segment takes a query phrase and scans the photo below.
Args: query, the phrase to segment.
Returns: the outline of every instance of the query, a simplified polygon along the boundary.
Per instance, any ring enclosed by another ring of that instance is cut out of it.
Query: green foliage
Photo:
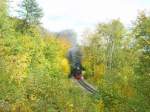
[[[149,31],[150,25],[150,16],[148,16],[143,12],[141,12],[138,17],[135,26],[134,24],[133,34],[135,37],[136,42],[135,45],[135,50],[139,53],[138,58],[138,63],[136,67],[135,68],[136,77],[135,84],[137,89],[137,93],[139,98],[139,101],[137,102],[142,102],[141,107],[146,109],[145,110],[145,111],[149,111],[150,109],[148,105],[150,105],[150,101],[149,99],[150,95],[148,94],[146,94],[150,92],[150,86],[149,88],[150,82],[150,29]],[[141,111],[143,111],[142,109]]]
[[[95,32],[87,35],[87,44],[83,46],[84,56],[83,65],[85,66],[86,70],[85,78],[94,85],[96,86],[99,92],[94,96],[87,93],[83,89],[76,85],[76,82],[67,79],[66,74],[68,75],[69,67],[67,60],[65,59],[66,53],[70,45],[64,38],[56,38],[55,36],[47,34],[43,36],[40,31],[41,31],[40,25],[37,25],[41,16],[41,12],[35,0],[24,0],[22,5],[23,11],[22,19],[8,17],[6,1],[4,0],[0,0],[0,112],[67,112],[148,112],[150,103],[149,97],[150,87],[150,72],[149,74],[150,58],[149,50],[150,42],[150,17],[144,13],[140,13],[132,29],[132,32],[125,29],[122,23],[118,20],[113,20],[107,23],[103,23],[99,24]],[[27,28],[23,26],[27,24]]]
[[[19,14],[19,18],[21,18],[20,22],[19,20],[16,27],[16,30],[20,31],[22,33],[28,33],[30,35],[34,36],[33,33],[34,35],[34,30],[38,30],[38,26],[36,26],[40,24],[40,20],[42,17],[43,16],[42,9],[41,9],[36,1],[37,0],[23,0],[22,3],[22,4],[19,11],[18,10]]]
[[[135,68],[139,65],[138,56],[140,56],[139,52],[136,51],[137,47],[133,47],[133,33],[126,32],[126,31],[121,22],[117,20],[112,20],[111,22],[99,24],[94,34],[92,34],[88,35],[88,45],[85,46],[84,50],[85,60],[84,65],[88,70],[86,75],[91,74],[93,74],[91,76],[87,78],[95,84],[99,89],[102,100],[104,107],[104,111],[108,112],[111,111],[115,112],[117,111],[121,112],[132,111],[147,111],[147,106],[146,101],[148,104],[148,100],[144,101],[143,97],[148,97],[146,94],[147,93],[149,89],[148,90],[149,81],[145,83],[146,79],[143,79],[143,81],[141,77],[139,82],[137,79],[137,73],[135,72]],[[143,102],[143,107],[142,109],[138,109],[137,104],[141,102],[139,101]],[[140,93],[146,93],[144,94],[146,95],[140,96],[138,95],[137,91]],[[137,90],[141,88],[144,87],[141,91]],[[145,92],[140,92],[145,88]],[[95,71],[98,67],[99,71]],[[137,89],[136,86],[140,87]],[[147,88],[146,90],[145,85]]]
[[[43,15],[41,7],[40,9],[38,3],[37,4],[36,0],[23,0],[20,13],[20,17],[24,20],[25,20],[26,23],[31,24],[39,24],[40,23],[40,19]]]
[[[10,26],[8,22],[7,13],[7,9],[6,0],[0,0],[0,39],[1,37],[5,37],[5,35],[7,35],[8,30],[11,30],[9,28]]]

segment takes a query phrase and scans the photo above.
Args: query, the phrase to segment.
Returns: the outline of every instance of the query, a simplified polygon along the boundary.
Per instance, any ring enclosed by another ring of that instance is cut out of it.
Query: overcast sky
[[[150,7],[150,0],[37,0],[44,13],[44,16],[41,21],[44,27],[51,31],[60,31],[66,29],[71,29],[75,30],[78,34],[79,37],[85,29],[89,28],[90,29],[94,28],[94,27],[97,23],[102,22],[108,21],[112,19],[116,19],[120,18],[120,19],[125,25],[129,25],[136,17],[139,10],[149,9]],[[11,8],[12,6],[14,10],[18,9],[16,7],[20,0],[10,0],[14,2],[12,3],[11,4]]]

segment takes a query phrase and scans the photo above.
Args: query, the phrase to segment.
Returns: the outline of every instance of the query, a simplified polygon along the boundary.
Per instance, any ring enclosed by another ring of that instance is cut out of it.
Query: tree
[[[114,67],[116,62],[115,61],[117,60],[114,60],[115,56],[118,56],[116,55],[118,50],[121,46],[120,47],[121,40],[123,37],[124,31],[124,27],[122,23],[118,20],[112,20],[111,22],[107,23],[103,23],[98,25],[97,31],[98,33],[103,39],[105,43],[106,47],[106,52],[107,62],[106,62],[108,70],[110,70]]]
[[[9,28],[8,22],[7,13],[7,9],[6,0],[0,0],[0,37],[4,37],[4,35],[8,34],[6,33],[7,31],[8,28],[9,30],[8,26]]]
[[[37,0],[23,0],[21,7],[20,13],[20,17],[24,20],[25,20],[26,23],[31,24],[39,24],[40,22],[41,17],[43,16],[42,9],[41,9],[36,1]]]
[[[140,108],[142,108],[144,109],[140,111],[149,111],[150,99],[149,100],[150,95],[148,94],[150,91],[150,28],[150,16],[148,16],[144,13],[146,12],[141,12],[138,17],[134,25],[133,32],[134,38],[135,36],[135,50],[138,54],[138,63],[136,67],[135,68],[136,78],[135,83],[136,81],[135,85],[137,89],[137,94],[138,92],[139,98],[142,100],[138,101],[142,104]]]
[[[36,27],[40,24],[40,19],[42,18],[43,14],[42,9],[41,9],[36,1],[37,0],[23,0],[21,6],[20,5],[20,10],[18,11],[19,13],[19,17],[21,20],[17,25],[16,30],[21,32],[22,33],[28,33],[33,36],[33,34],[36,32],[34,31],[39,32],[36,30],[40,29]]]
[[[89,47],[85,50],[86,54],[87,55],[92,57],[87,57],[92,59],[88,60],[91,62],[92,74],[94,74],[95,69],[94,67],[95,65],[104,64],[106,69],[106,74],[117,74],[112,72],[112,71],[116,71],[118,70],[120,65],[119,65],[121,57],[120,52],[122,51],[121,47],[122,47],[121,43],[125,33],[125,29],[122,23],[118,20],[113,20],[107,23],[100,23],[97,28],[94,34],[89,35],[88,40],[89,40],[88,44]],[[87,54],[88,50],[90,52]]]
[[[104,49],[101,38],[100,37],[97,33],[93,34],[87,34],[89,35],[85,34],[87,35],[84,40],[86,39],[86,42],[83,49],[84,54],[83,63],[87,71],[87,72],[86,76],[89,77],[89,76],[92,77],[90,76],[94,77],[95,82],[96,81],[98,81],[101,76],[102,74],[103,76],[104,70],[103,72],[104,65],[103,67],[104,63]]]
[[[132,85],[133,83],[132,81],[134,77],[133,78],[134,72],[134,68],[136,56],[131,46],[132,39],[131,38],[132,36],[128,35],[131,33],[127,33],[122,23],[118,20],[113,20],[107,23],[100,23],[97,28],[96,31],[92,34],[88,35],[88,41],[84,51],[85,51],[85,55],[86,63],[84,63],[87,71],[91,70],[94,75],[94,79],[93,83],[97,84],[99,88],[100,93],[102,96],[106,111],[124,111],[124,108],[127,112],[128,110],[132,110],[134,109],[130,108],[130,104],[128,99],[133,98],[134,94],[134,90],[135,90]]]

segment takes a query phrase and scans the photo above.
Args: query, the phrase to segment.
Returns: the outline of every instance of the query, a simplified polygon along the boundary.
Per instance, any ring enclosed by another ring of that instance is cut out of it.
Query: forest
[[[42,9],[39,8],[36,0],[23,0],[20,12],[18,12],[20,16],[19,18],[9,16],[8,10],[9,6],[7,0],[0,0],[0,112],[150,112],[150,14],[141,10],[130,28],[126,28],[122,22],[118,19],[114,19],[107,22],[98,23],[95,27],[95,31],[88,31],[84,33],[83,40],[84,40],[80,46],[84,55],[83,58],[82,63],[85,68],[84,77],[90,84],[97,88],[98,94],[94,95],[90,94],[74,83],[73,79],[68,79],[68,75],[70,72],[70,66],[66,56],[67,51],[72,45],[70,41],[64,36],[49,32],[41,26],[40,21],[43,15]]]

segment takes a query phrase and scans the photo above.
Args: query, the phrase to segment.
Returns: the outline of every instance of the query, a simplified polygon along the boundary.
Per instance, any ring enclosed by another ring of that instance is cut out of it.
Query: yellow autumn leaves
[[[12,56],[8,56],[6,60],[7,60],[6,63],[7,61],[6,65],[6,69],[9,74],[11,74],[11,79],[13,79],[17,81],[19,81],[23,80],[23,78],[27,77],[27,72],[29,63],[28,65],[29,62],[30,64],[31,59],[30,59],[28,54],[26,53],[24,54],[19,54],[15,56],[11,55]]]
[[[61,62],[61,68],[65,75],[68,75],[70,72],[70,68],[68,60],[65,58],[63,58]]]

